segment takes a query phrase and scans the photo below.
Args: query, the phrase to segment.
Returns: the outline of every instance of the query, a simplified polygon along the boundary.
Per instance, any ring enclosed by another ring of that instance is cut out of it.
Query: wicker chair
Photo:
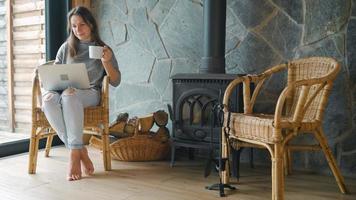
[[[29,163],[28,174],[35,174],[36,172],[37,159],[39,144],[39,139],[47,138],[45,150],[45,156],[48,157],[52,143],[53,137],[56,134],[48,122],[44,114],[41,109],[41,91],[38,76],[36,69],[33,80],[32,93],[32,128],[30,141],[29,154]],[[105,76],[102,83],[101,100],[100,104],[96,106],[85,108],[84,113],[84,133],[91,134],[98,134],[102,136],[103,142],[103,157],[104,167],[106,171],[111,170],[111,162],[109,142],[109,135],[108,128],[109,124],[108,95],[108,78],[109,77]],[[53,64],[53,61],[52,61],[44,64]]]
[[[225,119],[223,128],[228,134],[223,134],[223,143],[222,158],[228,158],[230,143],[234,143],[237,147],[246,146],[252,146],[260,148],[266,148],[270,153],[272,164],[272,200],[280,200],[284,199],[284,165],[288,164],[290,167],[290,150],[303,150],[307,149],[311,150],[315,150],[315,145],[309,147],[304,145],[294,146],[289,142],[298,135],[307,134],[313,135],[318,143],[318,147],[323,151],[341,192],[346,193],[345,183],[331,151],[328,146],[322,127],[323,116],[329,94],[334,80],[340,69],[339,65],[333,58],[314,57],[296,60],[283,64],[275,66],[258,75],[249,75],[237,78],[229,84],[225,92],[223,103],[224,103],[224,115]],[[264,82],[274,74],[284,70],[287,72],[287,85],[283,90],[278,99],[274,114],[253,113],[253,108],[258,94],[261,90]],[[229,99],[235,87],[240,84],[243,84],[244,113],[233,113],[229,112]],[[224,184],[229,182],[229,177],[228,168],[221,173]],[[252,82],[255,88],[251,96],[250,88]]]

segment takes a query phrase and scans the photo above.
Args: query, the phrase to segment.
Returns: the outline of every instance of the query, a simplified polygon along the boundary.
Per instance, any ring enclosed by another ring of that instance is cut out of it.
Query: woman
[[[68,28],[69,36],[66,42],[58,50],[55,62],[56,64],[75,63],[85,63],[88,73],[91,88],[83,90],[74,88],[68,88],[63,91],[45,91],[43,94],[43,110],[49,122],[65,145],[70,151],[69,169],[67,179],[71,181],[81,179],[82,173],[82,165],[86,174],[91,175],[94,171],[94,167],[92,162],[88,155],[88,151],[83,145],[83,130],[84,108],[86,107],[98,105],[100,101],[100,88],[104,75],[108,76],[112,86],[118,86],[121,80],[121,76],[116,59],[111,49],[101,40],[99,36],[97,24],[91,12],[86,7],[76,7],[69,12],[68,17]],[[89,46],[103,46],[103,53],[101,59],[89,59]]]

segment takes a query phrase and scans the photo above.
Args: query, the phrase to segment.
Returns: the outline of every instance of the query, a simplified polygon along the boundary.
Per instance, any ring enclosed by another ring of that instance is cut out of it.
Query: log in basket
[[[111,158],[122,161],[144,161],[163,160],[168,154],[170,149],[169,136],[169,131],[166,127],[168,120],[168,114],[164,111],[160,110],[156,112],[140,118],[135,117],[128,120],[128,114],[120,114],[114,123],[110,125],[109,130],[110,134],[118,139],[110,144]],[[90,145],[96,148],[101,148],[101,139],[93,135],[90,140]],[[159,127],[157,131],[150,131],[155,123]]]

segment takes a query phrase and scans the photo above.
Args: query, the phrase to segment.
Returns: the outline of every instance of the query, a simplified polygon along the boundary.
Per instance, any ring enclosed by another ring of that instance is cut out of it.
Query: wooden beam
[[[8,80],[8,118],[9,130],[14,133],[15,126],[15,121],[14,116],[15,118],[14,111],[14,90],[13,73],[14,69],[13,68],[13,33],[12,35],[13,27],[13,21],[12,19],[13,15],[12,4],[13,0],[7,0],[6,2],[7,16],[6,18],[7,22],[7,58]]]
[[[82,6],[86,7],[90,9],[91,7],[91,0],[72,0],[72,6],[73,8],[77,6]]]

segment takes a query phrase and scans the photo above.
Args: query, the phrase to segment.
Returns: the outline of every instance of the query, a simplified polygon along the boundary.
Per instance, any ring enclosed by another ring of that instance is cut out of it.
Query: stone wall
[[[7,93],[7,74],[6,47],[7,49],[6,42],[6,15],[5,0],[0,0],[0,130],[8,130],[8,113],[7,104],[8,100]]]
[[[356,10],[355,2],[350,0],[337,1],[333,0],[315,0],[311,1],[301,0],[228,0],[227,17],[226,58],[226,73],[258,73],[271,66],[292,59],[310,56],[330,56],[336,58],[342,65],[342,70],[335,83],[326,113],[324,128],[331,147],[336,156],[344,174],[355,177],[356,165],[356,141],[355,118],[355,101],[356,59],[354,53],[356,38]],[[166,109],[166,104],[171,102],[172,87],[169,77],[177,73],[198,73],[202,51],[202,0],[109,0],[101,1],[95,0],[92,5],[99,23],[102,38],[112,47],[118,60],[122,74],[122,84],[117,88],[111,88],[110,104],[111,108],[111,119],[120,112],[129,112],[131,116],[138,115],[143,115],[159,109]],[[311,170],[323,173],[330,173],[327,163],[321,153],[294,153],[294,168]],[[270,89],[263,93],[259,99],[256,110],[266,112],[272,112],[271,108],[283,86],[281,82],[284,77],[276,77],[268,82]],[[257,154],[256,162],[263,163],[269,159],[266,153],[262,151]]]
[[[346,69],[349,75],[348,80],[349,80],[348,84],[351,95],[351,106],[350,110],[352,113],[352,117],[350,120],[352,125],[352,129],[350,129],[344,134],[345,136],[342,143],[343,149],[342,147],[341,159],[342,163],[349,171],[351,173],[355,174],[356,170],[356,139],[356,45],[356,0],[352,0],[351,15],[348,25],[346,36],[347,37],[346,44],[346,51],[347,59],[346,57],[347,62]]]

